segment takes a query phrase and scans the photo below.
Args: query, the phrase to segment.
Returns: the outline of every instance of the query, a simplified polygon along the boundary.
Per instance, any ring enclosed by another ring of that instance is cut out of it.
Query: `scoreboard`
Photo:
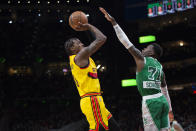
[[[196,0],[160,0],[162,1],[158,1],[149,3],[147,7],[148,11],[148,17],[154,17],[167,14],[169,13],[173,13],[177,11],[182,11],[196,7]]]

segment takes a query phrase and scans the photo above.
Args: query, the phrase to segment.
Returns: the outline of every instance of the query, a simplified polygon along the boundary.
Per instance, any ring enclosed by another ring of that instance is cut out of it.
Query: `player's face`
[[[71,48],[72,51],[76,53],[78,53],[84,46],[84,45],[79,39],[75,39],[77,40],[74,40],[74,43],[72,47]]]
[[[145,56],[153,56],[154,54],[153,45],[150,45],[148,46],[142,50],[142,54]]]

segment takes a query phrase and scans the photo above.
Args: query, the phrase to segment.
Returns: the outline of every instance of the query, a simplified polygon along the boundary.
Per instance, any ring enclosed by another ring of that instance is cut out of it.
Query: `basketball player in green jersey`
[[[162,66],[157,59],[162,55],[162,49],[159,45],[154,43],[154,44],[149,45],[141,52],[131,43],[126,35],[121,28],[116,22],[114,18],[107,13],[103,8],[100,8],[100,11],[104,14],[106,19],[112,24],[117,36],[119,40],[128,50],[133,57],[136,63],[137,68],[136,75],[137,86],[140,94],[141,94],[143,100],[142,101],[142,113],[144,128],[145,131],[169,131],[170,126],[169,117],[169,111],[173,116],[171,105],[170,98],[168,93],[167,86],[165,79],[165,76],[163,71]]]

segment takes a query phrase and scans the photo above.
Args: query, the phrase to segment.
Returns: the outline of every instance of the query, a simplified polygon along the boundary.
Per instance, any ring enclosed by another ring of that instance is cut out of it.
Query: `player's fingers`
[[[84,25],[80,22],[78,22],[78,26],[80,27]]]
[[[104,10],[102,7],[99,7],[99,9],[103,14]]]
[[[76,27],[77,29],[82,28],[88,28],[88,24],[84,24],[80,22],[78,22],[78,26]]]
[[[82,27],[83,26],[82,23],[78,22],[78,25],[74,28],[78,29]]]
[[[100,7],[99,6],[100,11],[106,15],[107,14],[108,14],[106,10],[104,8]]]
[[[74,28],[77,30],[79,30],[81,28],[77,26],[77,27]]]
[[[109,15],[105,15],[105,18],[108,20],[110,20],[108,16]]]
[[[79,21],[79,26],[84,27],[88,26],[88,23],[84,23],[84,24],[80,22]]]
[[[100,7],[99,6],[100,11],[104,14],[106,19],[111,20],[109,19],[113,17],[111,16],[110,15],[104,8]]]

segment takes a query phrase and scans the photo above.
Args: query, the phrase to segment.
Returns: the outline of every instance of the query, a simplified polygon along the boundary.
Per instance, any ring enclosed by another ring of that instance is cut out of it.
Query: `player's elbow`
[[[104,35],[102,39],[103,42],[105,43],[107,41],[107,37]]]
[[[107,38],[104,34],[104,36],[98,38],[97,41],[99,43],[105,43],[107,39]]]

